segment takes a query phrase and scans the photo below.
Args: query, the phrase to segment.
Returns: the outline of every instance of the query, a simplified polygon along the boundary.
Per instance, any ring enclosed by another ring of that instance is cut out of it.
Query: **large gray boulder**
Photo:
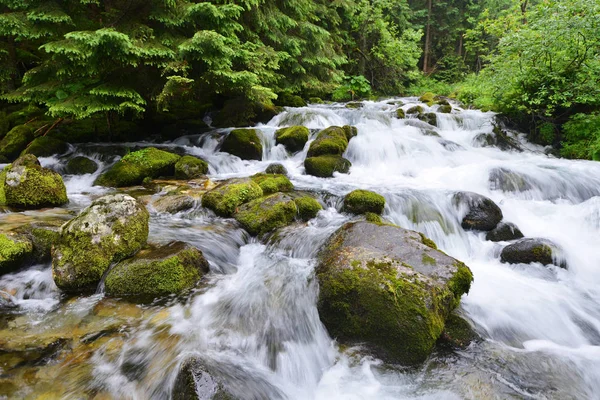
[[[473,274],[463,263],[437,250],[434,243],[419,233],[391,225],[362,221],[347,223],[335,232],[325,245],[319,255],[319,263],[316,271],[320,287],[318,306],[320,317],[332,336],[344,341],[365,342],[382,355],[404,364],[414,364],[422,362],[428,357],[443,330],[446,318],[459,303],[461,296],[469,291]]]
[[[61,290],[68,292],[78,292],[94,290],[111,264],[116,263],[133,255],[143,247],[147,240],[149,215],[144,206],[131,196],[123,194],[116,194],[102,197],[96,200],[76,217],[62,226],[59,239],[55,245],[53,253],[52,268],[53,277],[56,284]]]

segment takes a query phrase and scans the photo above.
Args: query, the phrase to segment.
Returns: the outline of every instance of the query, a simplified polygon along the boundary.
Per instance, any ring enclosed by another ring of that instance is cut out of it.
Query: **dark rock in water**
[[[266,174],[270,174],[287,175],[288,173],[287,169],[281,164],[277,163],[273,163],[275,164],[270,164],[265,171]]]
[[[421,132],[424,136],[428,136],[441,138],[440,134],[435,131],[436,130],[428,129],[422,129]],[[455,143],[444,139],[441,139],[439,142],[445,147],[444,143]]]
[[[521,145],[514,139],[507,134],[507,133],[497,126],[495,126],[492,133],[482,133],[476,136],[473,140],[474,145],[478,145],[482,147],[496,147],[504,151],[513,150],[518,151],[522,151]]]
[[[410,108],[405,113],[410,115],[413,114],[422,114],[423,112],[423,107],[418,105],[419,106],[414,106]]]
[[[385,206],[385,198],[382,196],[374,192],[365,190],[354,190],[345,196],[344,201],[343,211],[355,214],[363,214],[367,213],[382,214]]]
[[[453,200],[456,207],[465,207],[467,211],[463,218],[461,224],[464,230],[471,230],[490,231],[494,229],[503,218],[502,211],[491,199],[473,192],[459,192],[454,195]]]
[[[263,192],[260,186],[250,178],[243,179],[232,179],[224,182],[215,188],[203,195],[202,200],[202,206],[213,210],[217,215],[225,217],[231,217],[239,206],[243,204],[263,196]]]
[[[505,241],[509,241],[523,238],[524,236],[517,226],[515,224],[508,222],[500,222],[497,227],[487,233],[486,240],[496,242]]]
[[[530,182],[522,175],[513,171],[503,168],[494,168],[490,173],[489,181],[491,190],[501,190],[505,192],[524,192],[533,188]]]
[[[406,113],[405,112],[402,108],[398,108],[396,111],[396,118],[400,119],[404,119],[406,117]]]
[[[309,138],[310,132],[307,127],[301,126],[293,126],[277,130],[275,134],[276,144],[282,144],[289,152],[294,153],[303,150],[304,147]]]
[[[550,240],[539,238],[527,238],[518,241],[505,247],[502,251],[501,256],[501,261],[505,263],[516,264],[540,263],[544,265],[554,264],[566,269],[567,265],[565,261],[560,259],[562,251],[559,247]]]
[[[345,105],[345,108],[352,109],[357,109],[365,107],[363,106],[365,105],[361,102],[350,102]]]
[[[137,253],[134,257],[121,261],[108,272],[105,282],[106,293],[111,296],[125,297],[144,302],[172,294],[178,294],[195,286],[204,274],[209,271],[209,265],[201,251],[183,242],[174,242],[164,246],[146,248]]]
[[[348,173],[351,166],[351,162],[343,157],[334,155],[324,155],[322,156],[306,158],[304,164],[306,172],[309,175],[326,178],[329,177],[333,177],[333,172]]]
[[[40,263],[47,262],[51,259],[51,251],[53,244],[57,242],[60,236],[60,228],[64,221],[54,221],[50,222],[36,222],[21,226],[14,230],[16,232],[25,235],[31,242],[33,246],[33,261]]]
[[[48,157],[54,155],[58,155],[66,153],[69,149],[69,145],[65,142],[59,139],[54,138],[49,136],[41,136],[33,140],[23,151],[20,155],[32,154],[38,157]]]
[[[278,98],[275,100],[275,104],[279,106],[294,107],[306,107],[307,105],[306,101],[299,96],[288,92],[278,93]]]
[[[423,113],[418,115],[418,118],[423,121],[433,126],[437,126],[437,115],[434,113]]]
[[[78,156],[71,159],[67,164],[67,173],[75,175],[92,174],[98,170],[98,165],[95,161],[83,156]]]
[[[193,156],[185,155],[179,159],[175,165],[175,179],[194,179],[199,178],[203,176],[208,173],[209,167],[207,162],[199,158]]]
[[[52,256],[52,268],[54,281],[61,290],[68,292],[82,292],[95,290],[102,277],[111,265],[133,255],[143,247],[147,240],[149,215],[145,207],[131,196],[122,194],[103,196],[96,200],[76,217],[62,226],[59,239],[55,244]]]
[[[450,313],[459,303],[461,295],[469,291],[473,274],[463,263],[437,250],[432,242],[419,233],[391,225],[361,221],[345,224],[332,235],[319,254],[319,263],[316,271],[320,287],[318,303],[319,315],[332,336],[344,341],[355,342],[365,342],[380,354],[403,364],[416,364],[422,362],[428,357],[444,328],[444,322]]]
[[[452,111],[452,106],[448,104],[449,105],[442,105],[438,108],[438,112],[443,113],[451,113]]]
[[[198,359],[192,358],[183,362],[176,378],[172,392],[172,400],[224,400],[232,398],[223,390],[222,384],[213,378]]]
[[[0,233],[0,274],[8,273],[18,269],[23,266],[31,260],[33,255],[33,245],[30,239],[25,235],[14,233]]]
[[[453,151],[464,150],[464,147],[457,143],[449,140],[443,139],[439,139],[438,142],[447,150],[453,152]]]
[[[221,151],[229,153],[245,160],[261,160],[262,158],[263,147],[262,142],[256,129],[234,129],[227,135],[222,144]]]
[[[281,193],[277,193],[272,195],[254,200],[240,206],[234,217],[251,235],[262,235],[290,224],[294,221],[298,211],[296,204],[291,196]]]
[[[6,205],[17,208],[24,209],[35,209],[60,206],[68,203],[66,188],[61,176],[57,173],[49,169],[41,167],[36,157],[31,154],[27,154],[18,159],[6,169],[3,189]]]
[[[472,342],[480,340],[481,338],[472,328],[469,322],[455,313],[452,313],[446,320],[444,330],[438,341],[438,346],[444,349],[453,350],[457,350],[466,349]]]

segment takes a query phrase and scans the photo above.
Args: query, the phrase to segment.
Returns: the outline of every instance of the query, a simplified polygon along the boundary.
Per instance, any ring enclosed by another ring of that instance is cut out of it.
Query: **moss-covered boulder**
[[[324,155],[322,156],[306,158],[304,163],[305,169],[307,174],[318,177],[333,177],[334,172],[344,173],[348,173],[351,166],[351,162],[343,157],[334,155]]]
[[[354,214],[363,214],[367,213],[382,214],[385,206],[385,198],[382,196],[374,192],[365,190],[354,190],[344,197],[343,211]]]
[[[502,210],[490,199],[477,193],[469,192],[458,192],[453,197],[453,203],[464,215],[461,224],[464,230],[470,230],[491,231],[498,225],[503,218]]]
[[[469,291],[473,277],[468,267],[425,243],[422,234],[391,225],[361,221],[346,224],[333,234],[320,253],[316,272],[320,287],[318,306],[320,318],[332,336],[343,342],[365,342],[379,355],[403,364],[415,364],[423,362],[429,355],[443,331],[446,318],[459,303],[461,296]]]
[[[0,274],[11,272],[25,265],[33,256],[33,244],[25,235],[14,233],[0,233]]]
[[[419,98],[419,102],[420,101],[427,104],[427,105],[432,106],[434,103],[435,99],[435,95],[431,92],[426,92]]]
[[[68,161],[66,169],[67,173],[75,175],[79,175],[90,174],[95,173],[99,167],[96,161],[83,156],[76,156]]]
[[[213,115],[212,125],[215,127],[225,128],[234,127],[245,127],[252,126],[260,122],[266,123],[283,110],[283,108],[272,105],[274,104],[257,102],[249,100],[244,96],[226,101],[220,111]]]
[[[306,157],[316,157],[322,155],[342,155],[346,150],[348,146],[348,139],[346,135],[346,132],[342,127],[332,126],[321,131],[316,138],[311,144]]]
[[[179,159],[175,165],[175,179],[195,179],[203,176],[208,173],[209,167],[207,162],[199,158],[187,155],[185,155]]]
[[[437,126],[437,114],[433,113],[420,113],[417,118],[433,126]]]
[[[237,208],[243,204],[263,196],[263,192],[260,186],[251,179],[233,179],[224,182],[215,188],[203,195],[202,200],[202,206],[213,210],[218,216],[229,217],[235,213]]]
[[[281,164],[277,163],[273,163],[268,166],[265,171],[266,174],[270,174],[287,175],[288,173],[287,169]]]
[[[68,200],[65,186],[61,176],[57,173],[49,169],[41,167],[37,159],[34,155],[28,154],[19,158],[7,168],[4,186],[4,193],[6,205],[21,209],[39,209],[39,208],[60,206],[66,204]]]
[[[440,105],[439,109],[438,107],[438,112],[443,113],[451,113],[452,111],[452,106],[448,104],[449,105]]]
[[[284,145],[289,152],[294,153],[303,150],[304,147],[309,138],[310,132],[307,127],[301,126],[292,126],[290,127],[284,128],[277,130],[275,134],[276,144],[280,144]]]
[[[126,155],[116,163],[106,172],[99,176],[93,184],[97,185],[111,187],[123,187],[141,184],[147,178],[155,178],[163,176],[174,176],[175,170],[175,165],[181,157],[178,155],[151,147],[149,147]]]
[[[264,195],[266,195],[278,192],[287,192],[292,191],[294,187],[290,180],[284,175],[274,174],[256,174],[250,178],[259,185],[262,190]]]
[[[473,342],[481,339],[479,335],[474,331],[469,322],[454,312],[449,315],[446,321],[444,330],[438,341],[438,347],[447,350],[460,350],[465,349]]]
[[[316,217],[319,211],[323,209],[321,205],[317,200],[310,196],[304,196],[293,199],[296,204],[298,212],[298,216],[301,220],[306,221]]]
[[[6,203],[6,199],[4,187],[5,186],[6,174],[10,166],[11,165],[9,165],[0,170],[0,206],[5,205]]]
[[[144,206],[131,196],[123,194],[103,196],[96,200],[81,212],[78,216],[62,226],[59,239],[54,247],[52,265],[53,278],[57,286],[65,292],[80,292],[94,290],[111,264],[118,262],[133,255],[145,245],[148,235],[148,227],[149,215]]]
[[[4,158],[8,160],[13,160],[19,156],[20,154],[34,138],[34,133],[31,127],[24,125],[19,125],[11,129],[0,142],[0,158]]]
[[[290,224],[295,220],[298,210],[293,198],[289,195],[281,193],[277,193],[272,195],[254,200],[240,206],[234,217],[251,235],[262,235]]]
[[[229,153],[245,160],[261,160],[262,158],[263,147],[262,142],[256,129],[234,129],[226,136],[221,147],[221,151]]]
[[[23,151],[20,155],[28,154],[32,154],[38,157],[48,157],[54,155],[58,155],[66,153],[69,149],[69,145],[65,142],[59,139],[49,136],[42,136],[34,139]]]
[[[57,243],[60,237],[60,229],[63,221],[57,220],[58,221],[40,222],[36,222],[21,226],[14,231],[27,237],[32,244],[33,248],[32,256],[32,260],[39,263],[51,261],[51,254],[52,246]]]
[[[358,134],[358,128],[354,126],[346,125],[341,128],[343,129],[347,140],[350,141],[354,136],[355,138]]]
[[[520,239],[524,237],[523,233],[520,230],[515,224],[508,222],[501,222],[492,230],[486,233],[486,240],[495,242],[506,241],[510,241]]]
[[[185,243],[175,242],[164,246],[146,248],[142,250],[133,257],[122,261],[112,268],[106,277],[105,284],[106,293],[111,296],[126,297],[141,301],[150,301],[156,298],[174,294],[178,294],[195,286],[204,274],[209,271],[209,265],[201,251]]]
[[[360,102],[350,102],[345,105],[345,108],[352,109],[359,109],[364,107],[364,103]]]
[[[278,97],[275,101],[275,104],[279,106],[296,107],[306,107],[307,105],[306,101],[299,96],[288,92],[278,93]]]
[[[193,208],[197,201],[192,197],[188,195],[166,195],[168,196],[161,197],[152,203],[152,207],[158,212],[165,213],[176,213],[187,210]]]
[[[561,248],[550,240],[538,238],[528,238],[520,240],[505,247],[501,253],[501,261],[505,263],[516,264],[520,264],[539,263],[545,265],[553,264],[566,269],[567,267],[566,261],[561,256],[562,252]]]
[[[406,114],[412,115],[415,114],[422,114],[423,112],[424,111],[422,106],[413,106],[406,111]]]
[[[406,113],[405,112],[402,108],[398,108],[396,111],[396,118],[400,119],[404,119],[406,117]]]

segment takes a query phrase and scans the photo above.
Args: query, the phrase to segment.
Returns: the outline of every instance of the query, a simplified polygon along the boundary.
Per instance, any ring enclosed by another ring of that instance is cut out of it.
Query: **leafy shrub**
[[[332,97],[333,101],[346,101],[353,100],[356,98],[363,98],[368,97],[371,93],[371,86],[369,82],[364,76],[360,75],[358,76],[354,76],[346,77],[344,84],[339,87],[333,92]]]
[[[563,134],[563,139],[561,153],[563,157],[579,159],[592,159],[600,162],[600,113],[585,114],[580,113],[572,116],[568,122],[564,124],[562,128]]]

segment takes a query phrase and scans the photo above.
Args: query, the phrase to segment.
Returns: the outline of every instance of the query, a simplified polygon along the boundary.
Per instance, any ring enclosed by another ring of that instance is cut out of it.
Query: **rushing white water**
[[[361,109],[347,109],[341,104],[290,108],[261,127],[264,146],[263,161],[245,161],[218,151],[220,138],[227,130],[180,138],[164,146],[205,158],[210,164],[210,177],[215,180],[261,173],[272,161],[284,164],[296,188],[318,192],[329,207],[307,225],[287,227],[270,243],[257,243],[232,221],[220,219],[199,207],[174,215],[152,213],[150,241],[184,240],[202,249],[213,270],[208,283],[183,302],[158,303],[143,310],[155,316],[132,328],[116,358],[100,348],[87,362],[92,366],[93,381],[80,384],[116,398],[168,398],[178,366],[190,354],[198,357],[225,380],[227,387],[241,399],[480,399],[484,398],[593,399],[600,395],[600,163],[557,159],[544,154],[544,149],[524,142],[520,135],[513,135],[524,151],[502,151],[493,147],[481,147],[478,135],[492,133],[494,114],[456,108],[452,114],[437,114],[437,129],[414,118],[396,119],[394,101],[403,101],[405,110],[416,104],[413,98],[364,103]],[[320,323],[316,307],[318,289],[314,276],[315,257],[322,242],[351,217],[338,212],[339,198],[355,188],[375,190],[386,197],[385,218],[403,227],[423,232],[434,240],[442,250],[468,264],[476,277],[470,293],[462,299],[461,311],[485,340],[454,354],[435,354],[421,369],[406,369],[374,359],[361,348],[340,349]],[[527,237],[549,238],[563,248],[569,270],[535,265],[511,265],[499,263],[499,251],[506,243],[490,243],[482,233],[464,231],[460,226],[461,212],[450,201],[455,191],[473,191],[492,198],[501,208],[506,221],[515,222]],[[278,127],[296,124],[310,127],[313,140],[318,130],[333,125],[355,125],[359,130],[344,156],[353,163],[349,174],[326,179],[304,175],[303,163],[309,143],[302,152],[290,157],[282,146],[275,146],[274,133]],[[47,266],[0,277],[0,288],[9,294],[14,305],[43,312],[49,322],[54,314],[63,312]],[[107,189],[91,186],[97,174],[65,178],[72,208],[80,209]],[[91,155],[104,167],[115,160],[91,149],[79,148],[80,153]],[[61,169],[63,159],[43,159],[42,164]],[[81,299],[74,300],[88,311],[97,300]],[[130,373],[130,364],[135,364],[137,373]]]

